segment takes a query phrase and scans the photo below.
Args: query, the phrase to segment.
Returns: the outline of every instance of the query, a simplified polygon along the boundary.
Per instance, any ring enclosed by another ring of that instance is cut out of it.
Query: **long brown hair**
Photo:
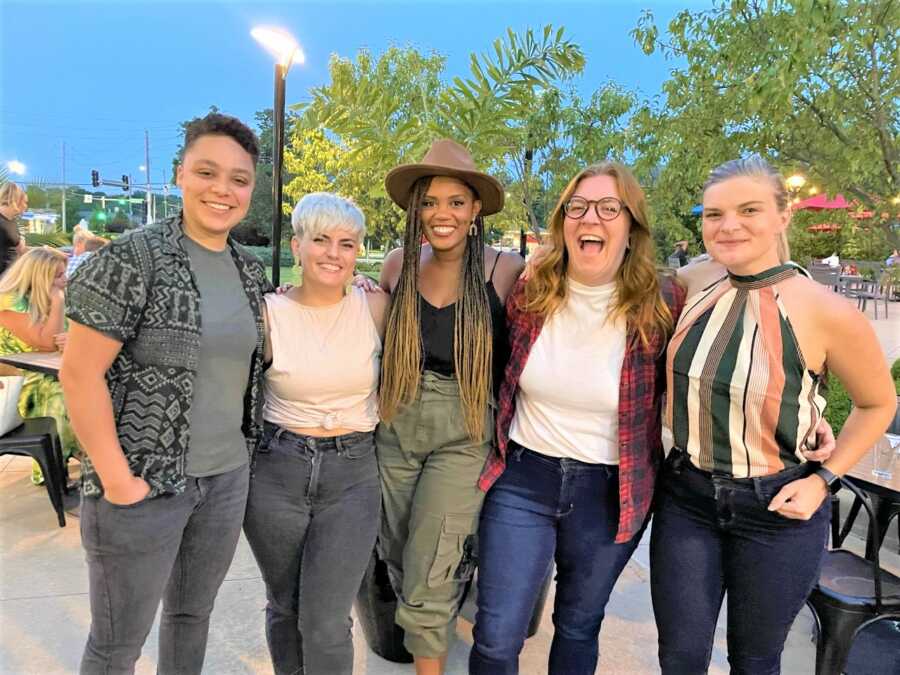
[[[614,179],[621,199],[630,215],[629,246],[622,263],[615,276],[615,294],[610,319],[625,318],[630,329],[636,330],[645,348],[649,346],[654,337],[667,335],[673,328],[673,320],[668,307],[660,295],[660,286],[655,263],[655,252],[647,214],[646,200],[643,190],[629,169],[618,162],[606,161],[588,166],[576,175],[566,186],[550,218],[550,250],[538,263],[526,283],[524,310],[548,317],[563,305],[567,296],[567,274],[568,258],[564,236],[565,205],[583,179],[604,175]]]
[[[391,305],[384,343],[379,404],[381,418],[388,421],[394,418],[402,405],[412,402],[417,396],[422,367],[423,351],[420,328],[420,300],[418,282],[423,231],[420,209],[433,177],[423,177],[412,186],[406,221],[401,272]],[[472,441],[479,442],[484,438],[488,400],[492,387],[492,326],[484,274],[484,246],[483,221],[480,215],[475,218],[476,233],[468,236],[463,258],[458,299],[456,304],[454,334],[454,361],[466,429]],[[470,188],[475,199],[478,194]]]

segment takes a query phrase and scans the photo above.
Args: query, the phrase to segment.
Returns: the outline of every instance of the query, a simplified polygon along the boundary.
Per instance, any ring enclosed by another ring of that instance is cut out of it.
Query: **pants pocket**
[[[350,443],[344,445],[340,454],[344,459],[353,460],[366,458],[372,456],[375,452],[375,448],[374,433]]]
[[[473,575],[477,554],[477,543],[475,533],[477,529],[477,515],[461,514],[445,514],[437,542],[435,555],[427,576],[427,586],[434,588],[455,581],[468,581]]]

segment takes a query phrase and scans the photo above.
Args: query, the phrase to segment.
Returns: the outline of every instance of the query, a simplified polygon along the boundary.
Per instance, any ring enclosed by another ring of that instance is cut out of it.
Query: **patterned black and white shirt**
[[[124,345],[106,375],[113,406],[119,441],[133,474],[142,477],[151,487],[150,497],[181,492],[186,488],[186,453],[189,446],[191,404],[200,346],[200,297],[182,241],[185,237],[180,215],[124,234],[80,264],[67,286],[67,318],[110,336]],[[257,343],[248,375],[242,427],[251,456],[262,424],[262,401],[261,388],[265,334],[262,313],[262,295],[272,289],[260,261],[229,238],[230,250],[256,321]],[[88,457],[82,467],[84,496],[100,496],[104,489]]]

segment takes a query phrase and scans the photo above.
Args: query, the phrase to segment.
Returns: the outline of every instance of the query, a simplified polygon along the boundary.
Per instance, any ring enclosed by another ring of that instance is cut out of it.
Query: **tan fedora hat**
[[[481,215],[486,216],[499,212],[503,208],[505,193],[503,186],[494,178],[477,170],[469,151],[463,146],[449,139],[442,139],[434,142],[420,163],[399,165],[388,173],[385,179],[385,185],[389,195],[395,203],[405,210],[408,208],[411,189],[417,179],[428,176],[446,176],[456,178],[471,186],[482,203]]]

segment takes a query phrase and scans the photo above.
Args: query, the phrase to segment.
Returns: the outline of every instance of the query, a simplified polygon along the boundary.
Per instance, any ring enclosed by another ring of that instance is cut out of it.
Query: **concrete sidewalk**
[[[2,457],[0,463],[0,673],[7,675],[42,675],[76,673],[89,623],[87,571],[80,543],[78,517],[68,516],[67,528],[58,528],[45,490],[30,485],[30,459]],[[264,587],[246,541],[242,539],[214,610],[205,670],[209,675],[272,674],[264,639]],[[601,659],[597,673],[658,673],[656,658],[656,632],[650,603],[647,540],[646,536],[615,587],[601,634]],[[812,674],[815,651],[811,614],[805,609],[799,616],[789,638],[783,660],[785,674]],[[552,593],[538,634],[528,641],[521,660],[522,675],[546,674],[546,660],[552,636]],[[413,674],[412,666],[389,663],[369,652],[358,627],[355,631],[356,675]],[[460,638],[449,657],[447,674],[465,675],[472,627],[463,621],[458,630]],[[711,672],[720,675],[727,673],[724,621],[719,622]],[[154,625],[136,672],[147,675],[155,672],[157,629]],[[896,527],[882,549],[884,566],[900,574]],[[847,544],[861,552],[864,540],[851,534]],[[858,530],[866,519],[859,518]],[[70,506],[78,507],[74,497]]]
[[[43,675],[76,673],[90,621],[87,571],[80,543],[78,518],[69,515],[67,528],[59,528],[45,490],[30,485],[30,459],[2,455],[0,461],[0,675]],[[242,538],[234,561],[221,590],[214,610],[204,673],[212,675],[272,674],[264,637],[264,587],[246,541]],[[601,658],[597,673],[622,674],[657,673],[656,632],[650,603],[647,541],[646,536],[622,575],[611,597],[601,636]],[[789,637],[783,659],[783,672],[792,675],[812,675],[815,655],[811,614],[805,609],[800,614]],[[521,660],[522,675],[546,674],[546,661],[552,635],[552,591],[538,634],[527,642]],[[356,649],[355,675],[412,675],[412,666],[389,663],[369,652],[358,627],[354,634]],[[872,322],[889,362],[900,357],[900,305],[892,303],[892,318]],[[465,675],[472,627],[462,621],[459,628],[459,640],[448,657],[448,675]],[[710,672],[719,675],[727,673],[724,621],[719,622]],[[882,550],[882,564],[896,574],[900,574],[896,525],[892,527]],[[136,672],[147,675],[155,672],[157,629],[154,625]],[[854,535],[849,536],[846,546],[862,553],[865,517],[859,517]],[[844,496],[844,514],[849,506],[849,496]],[[70,506],[77,509],[77,498],[72,496]]]

